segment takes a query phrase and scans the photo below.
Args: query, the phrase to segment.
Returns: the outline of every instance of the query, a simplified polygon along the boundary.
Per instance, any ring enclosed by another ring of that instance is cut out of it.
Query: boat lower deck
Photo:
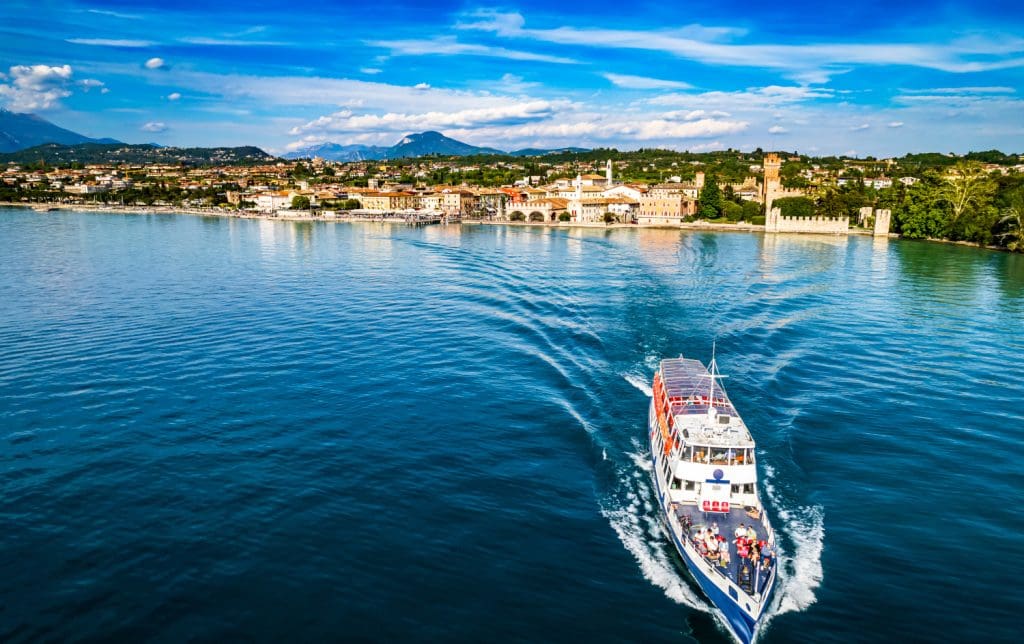
[[[742,524],[745,533],[750,528],[754,533],[753,541],[764,543],[769,540],[765,528],[756,512],[741,508],[730,508],[729,512],[704,512],[694,504],[673,503],[674,518],[691,545],[709,562],[713,564],[715,571],[729,579],[751,596],[762,594],[768,586],[775,563],[774,552],[765,547],[757,556],[756,549],[737,542],[737,531]],[[720,535],[723,540],[718,540],[719,551],[727,553],[727,557],[715,556],[705,545],[708,532]]]

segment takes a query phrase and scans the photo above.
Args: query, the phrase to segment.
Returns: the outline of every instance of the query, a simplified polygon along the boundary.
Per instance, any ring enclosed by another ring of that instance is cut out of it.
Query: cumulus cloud
[[[172,101],[177,101],[181,99],[182,95],[178,92],[173,92],[167,95],[167,100]]]
[[[559,64],[573,64],[578,61],[563,57],[478,44],[460,42],[452,36],[439,36],[434,38],[384,41],[366,41],[367,45],[389,49],[390,56],[457,55],[467,55],[525,61],[544,62]]]
[[[29,112],[48,109],[59,104],[60,99],[70,96],[72,92],[68,89],[73,72],[69,65],[56,66],[38,65],[17,65],[9,68],[8,77],[10,82],[0,85],[0,100],[13,110]]]
[[[154,57],[147,60],[144,64],[145,67],[149,69],[160,69],[165,67],[166,63],[164,59],[158,57]]]
[[[430,89],[431,86],[427,83],[423,82],[420,82],[413,86],[413,89],[422,91]]]
[[[139,128],[143,131],[153,133],[158,133],[166,131],[168,129],[166,124],[162,122],[148,122]]]
[[[689,89],[693,86],[685,82],[680,81],[659,79],[640,76],[628,75],[609,73],[604,73],[603,76],[615,85],[627,89]]]
[[[77,83],[83,88],[83,91],[87,92],[91,89],[96,88],[104,88],[104,83],[96,79],[83,79]]]
[[[396,113],[354,115],[351,110],[343,110],[330,115],[324,116],[292,129],[289,133],[295,135],[320,131],[349,132],[378,131],[400,132],[454,128],[468,128],[495,124],[510,125],[549,118],[557,112],[571,108],[572,104],[567,101],[532,100],[520,102],[512,102],[497,106],[462,110],[451,112],[436,111],[416,114]]]
[[[904,126],[904,123],[900,121],[892,121],[887,124],[887,127],[892,128],[899,128]]]
[[[768,132],[771,134],[783,134],[789,132],[785,127],[777,125],[769,127]]]

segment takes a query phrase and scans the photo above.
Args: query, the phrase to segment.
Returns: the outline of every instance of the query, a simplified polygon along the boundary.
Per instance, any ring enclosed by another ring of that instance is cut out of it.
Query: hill
[[[330,160],[343,161],[377,160],[407,158],[426,156],[468,156],[486,154],[506,154],[496,149],[475,146],[453,139],[435,131],[429,131],[421,133],[409,134],[390,147],[370,146],[356,144],[344,145],[330,142],[304,148],[288,154],[285,158],[292,159],[319,157]]]
[[[85,143],[120,143],[113,139],[94,139],[60,127],[34,114],[12,112],[8,110],[0,108],[0,152],[12,152],[48,143],[54,143],[66,145]]]
[[[257,147],[252,146],[234,147],[194,148],[161,147],[150,144],[133,145],[118,143],[113,144],[83,143],[74,145],[46,144],[15,152],[0,154],[0,163],[14,162],[23,164],[43,162],[49,165],[66,166],[73,163],[90,164],[164,164],[197,166],[206,165],[252,165],[278,160]]]
[[[522,157],[543,156],[557,154],[574,154],[587,152],[591,151],[587,148],[569,147],[564,148],[552,149],[526,148],[512,151],[507,154],[511,156]]]

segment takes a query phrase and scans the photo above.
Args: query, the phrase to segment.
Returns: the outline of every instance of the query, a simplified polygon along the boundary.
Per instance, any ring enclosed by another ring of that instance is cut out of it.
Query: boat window
[[[680,490],[682,483],[682,479],[675,477],[673,477],[670,488],[674,490]]]
[[[735,460],[735,454],[736,450],[727,448],[711,448],[711,462],[715,464],[729,464],[731,460]]]
[[[754,484],[744,484],[743,487],[743,493],[746,494],[753,494],[754,492]]]
[[[738,494],[739,492],[739,486],[738,484],[735,484],[731,485],[731,493],[734,494]]]
[[[685,482],[685,489],[689,491],[691,491],[695,489],[696,485],[695,481],[689,480]]]
[[[691,461],[695,462],[706,463],[707,461],[707,455],[708,449],[704,447],[696,447]]]
[[[743,449],[744,455],[744,464],[755,464],[754,449]]]

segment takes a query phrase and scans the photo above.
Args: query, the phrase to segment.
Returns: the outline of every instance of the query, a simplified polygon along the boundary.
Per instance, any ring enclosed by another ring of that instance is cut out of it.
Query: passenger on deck
[[[737,540],[746,536],[746,528],[744,523],[740,523],[734,532],[734,536]]]
[[[711,525],[711,532],[716,538],[719,534],[719,527],[717,523],[717,521],[713,521]]]
[[[746,536],[749,539],[753,541],[757,539],[757,535],[755,530],[752,525],[747,527]]]
[[[720,547],[719,562],[720,567],[727,568],[730,562],[730,557],[728,545],[727,543],[722,543]]]
[[[717,559],[719,556],[719,543],[717,539],[710,535],[706,540],[707,554],[709,558],[713,559]]]

